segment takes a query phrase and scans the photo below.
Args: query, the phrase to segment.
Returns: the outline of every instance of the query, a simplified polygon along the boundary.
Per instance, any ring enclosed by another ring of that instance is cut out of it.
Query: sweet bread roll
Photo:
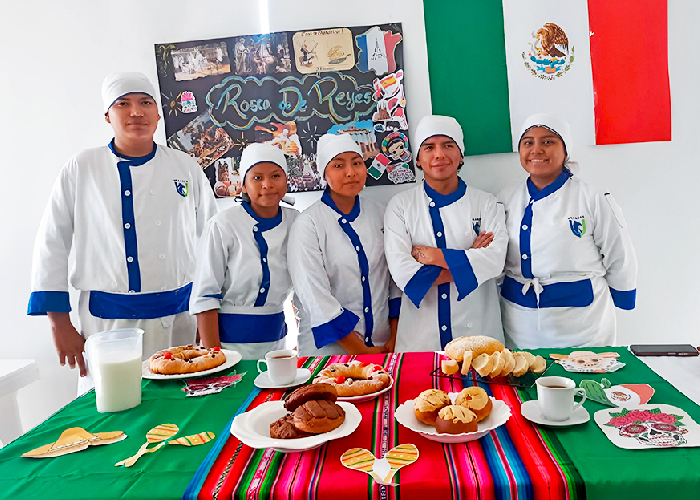
[[[323,399],[331,402],[335,402],[337,398],[337,392],[331,384],[319,383],[303,386],[297,389],[290,395],[284,405],[287,410],[291,412],[295,411],[301,405],[310,400],[318,400]]]
[[[437,431],[441,433],[457,434],[471,432],[476,432],[478,428],[476,415],[471,411],[463,406],[455,405],[450,405],[443,408],[439,411],[435,426]]]
[[[451,404],[448,394],[446,392],[436,389],[430,389],[420,393],[418,397],[414,400],[414,410],[417,419],[426,424],[434,426],[438,415],[439,410]]]
[[[447,375],[451,375],[459,371],[460,367],[457,361],[450,359],[442,359],[441,362],[441,371]]]
[[[454,404],[470,409],[476,416],[478,422],[484,419],[492,412],[493,404],[485,390],[480,387],[473,386],[464,389],[458,394]]]
[[[484,353],[491,354],[504,349],[504,345],[499,341],[493,338],[486,336],[476,335],[474,336],[465,336],[454,339],[445,346],[445,355],[459,362],[463,361],[465,351],[471,351],[474,358]]]
[[[529,367],[533,365],[535,361],[535,355],[529,352],[525,351],[520,351],[517,353],[525,357],[527,361]]]
[[[479,375],[483,377],[489,375],[493,368],[494,364],[494,360],[490,354],[484,353],[475,358],[472,362],[472,367],[476,370]]]
[[[294,427],[303,432],[318,434],[328,432],[340,426],[343,422],[345,418],[345,412],[340,406],[332,402],[323,400],[312,400],[308,401],[296,408],[293,414],[293,421]]]

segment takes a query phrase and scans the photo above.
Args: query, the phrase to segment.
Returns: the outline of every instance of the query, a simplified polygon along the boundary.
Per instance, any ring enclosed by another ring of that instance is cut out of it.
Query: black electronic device
[[[700,354],[696,348],[689,344],[643,344],[639,345],[630,345],[630,351],[637,356],[697,356]]]

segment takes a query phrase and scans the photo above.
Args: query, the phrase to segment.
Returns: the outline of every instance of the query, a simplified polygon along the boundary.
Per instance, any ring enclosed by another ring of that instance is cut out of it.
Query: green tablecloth
[[[94,393],[89,393],[66,406],[45,422],[0,450],[0,498],[50,498],[54,499],[137,498],[160,499],[181,497],[198,467],[212,447],[213,442],[194,447],[167,446],[156,453],[144,455],[132,468],[114,467],[114,463],[134,454],[145,441],[146,432],[157,424],[174,423],[180,427],[179,437],[209,430],[219,435],[251,391],[257,371],[253,361],[242,361],[234,369],[247,374],[237,386],[209,396],[185,398],[183,381],[143,381],[143,403],[134,409],[114,414],[101,414],[96,411]],[[605,406],[588,400],[584,405],[591,415],[591,421],[583,425],[566,428],[553,428],[548,432],[565,450],[585,483],[586,499],[599,499],[694,498],[700,496],[700,448],[657,449],[636,451],[619,449],[611,443],[593,421],[593,413]],[[608,378],[612,383],[649,383],[656,391],[651,403],[666,403],[682,408],[696,421],[700,423],[700,407],[688,399],[623,348],[617,348],[626,367],[617,372],[606,374],[570,374],[557,365],[551,367],[547,374],[568,376],[576,380]],[[52,459],[30,459],[21,457],[22,453],[55,441],[64,429],[78,426],[92,432],[125,430],[129,438],[111,445],[91,447],[84,451]],[[532,388],[521,391],[524,398],[536,398],[536,390]],[[552,350],[539,350],[542,355]],[[571,350],[556,350],[561,354]]]
[[[181,497],[192,477],[215,441],[192,447],[167,445],[156,453],[144,455],[132,468],[114,467],[115,463],[136,453],[141,445],[146,442],[146,433],[157,424],[174,423],[181,429],[177,437],[209,431],[219,434],[254,387],[253,382],[257,374],[254,361],[242,361],[234,367],[215,376],[247,372],[240,383],[217,394],[200,397],[185,397],[183,381],[143,381],[142,402],[138,407],[123,412],[102,414],[96,411],[94,390],[61,409],[49,419],[0,450],[0,498],[25,499],[70,499],[125,498],[172,499]],[[128,435],[127,439],[110,445],[93,446],[83,451],[55,458],[39,459],[22,458],[21,454],[38,447],[56,441],[63,430],[71,427],[82,427],[90,432],[123,431]]]
[[[592,419],[584,425],[561,428],[552,428],[556,437],[572,459],[585,484],[587,498],[592,500],[609,499],[660,499],[667,500],[700,498],[700,448],[673,448],[638,450],[621,449],[612,444],[594,421],[593,414],[597,411],[608,407],[588,399],[584,404]],[[582,380],[587,379],[599,381],[606,377],[613,385],[627,383],[650,384],[656,391],[649,403],[665,403],[684,409],[695,422],[700,423],[700,407],[682,394],[633,355],[625,348],[596,349],[595,352],[614,351],[621,353],[619,360],[627,365],[616,372],[603,374],[566,372],[560,365],[554,365],[548,370],[547,375],[561,375],[574,379],[578,383]],[[542,349],[535,352],[546,356],[553,352],[565,354],[574,349]],[[524,398],[536,399],[536,387],[523,391]]]

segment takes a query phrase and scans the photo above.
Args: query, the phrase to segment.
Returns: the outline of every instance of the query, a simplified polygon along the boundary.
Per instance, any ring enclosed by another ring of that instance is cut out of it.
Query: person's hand
[[[488,232],[482,231],[477,237],[471,247],[473,249],[484,248],[488,247],[493,240],[494,236],[492,232]]]
[[[394,337],[392,338],[391,338],[382,346],[381,351],[383,353],[393,353],[395,349],[396,338]]]
[[[52,334],[56,350],[59,357],[60,366],[64,366],[67,362],[71,369],[74,369],[77,365],[80,371],[80,376],[83,377],[87,375],[87,370],[83,354],[85,340],[77,331],[72,324],[68,313],[61,313],[49,312],[48,315],[52,330]]]
[[[442,251],[435,247],[426,246],[422,245],[417,245],[412,248],[411,256],[417,261],[422,264],[427,265],[440,265],[440,261],[444,260],[442,256]]]
[[[368,347],[364,344],[363,339],[357,331],[353,331],[342,339],[338,340],[338,344],[350,355],[365,354],[381,354],[382,352],[383,346]]]

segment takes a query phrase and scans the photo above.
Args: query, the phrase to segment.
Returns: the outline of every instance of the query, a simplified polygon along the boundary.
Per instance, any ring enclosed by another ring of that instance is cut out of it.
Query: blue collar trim
[[[344,218],[351,222],[353,222],[360,214],[360,204],[359,195],[355,197],[355,202],[353,207],[349,214],[344,214],[336,205],[332,199],[330,193],[330,189],[326,188],[320,200],[339,214]]]
[[[424,181],[423,183],[424,189],[429,198],[434,202],[437,208],[441,208],[450,205],[464,196],[466,192],[467,186],[465,182],[460,178],[458,178],[458,187],[451,193],[444,196],[433,189]]]
[[[545,198],[559,189],[560,189],[573,174],[565,167],[564,167],[558,177],[550,184],[545,186],[540,192],[532,182],[530,178],[527,179],[526,184],[531,198],[535,201]]]
[[[277,226],[282,222],[282,211],[278,206],[278,212],[274,217],[270,218],[263,218],[257,215],[254,211],[250,204],[250,203],[243,201],[241,204],[247,213],[255,220],[260,231],[266,231],[272,229]]]
[[[155,157],[157,150],[157,145],[154,141],[152,152],[147,155],[139,157],[130,157],[116,152],[114,145],[114,139],[112,139],[108,146],[111,152],[116,156],[125,160],[129,162],[130,166],[138,166],[142,165],[146,163]]]

